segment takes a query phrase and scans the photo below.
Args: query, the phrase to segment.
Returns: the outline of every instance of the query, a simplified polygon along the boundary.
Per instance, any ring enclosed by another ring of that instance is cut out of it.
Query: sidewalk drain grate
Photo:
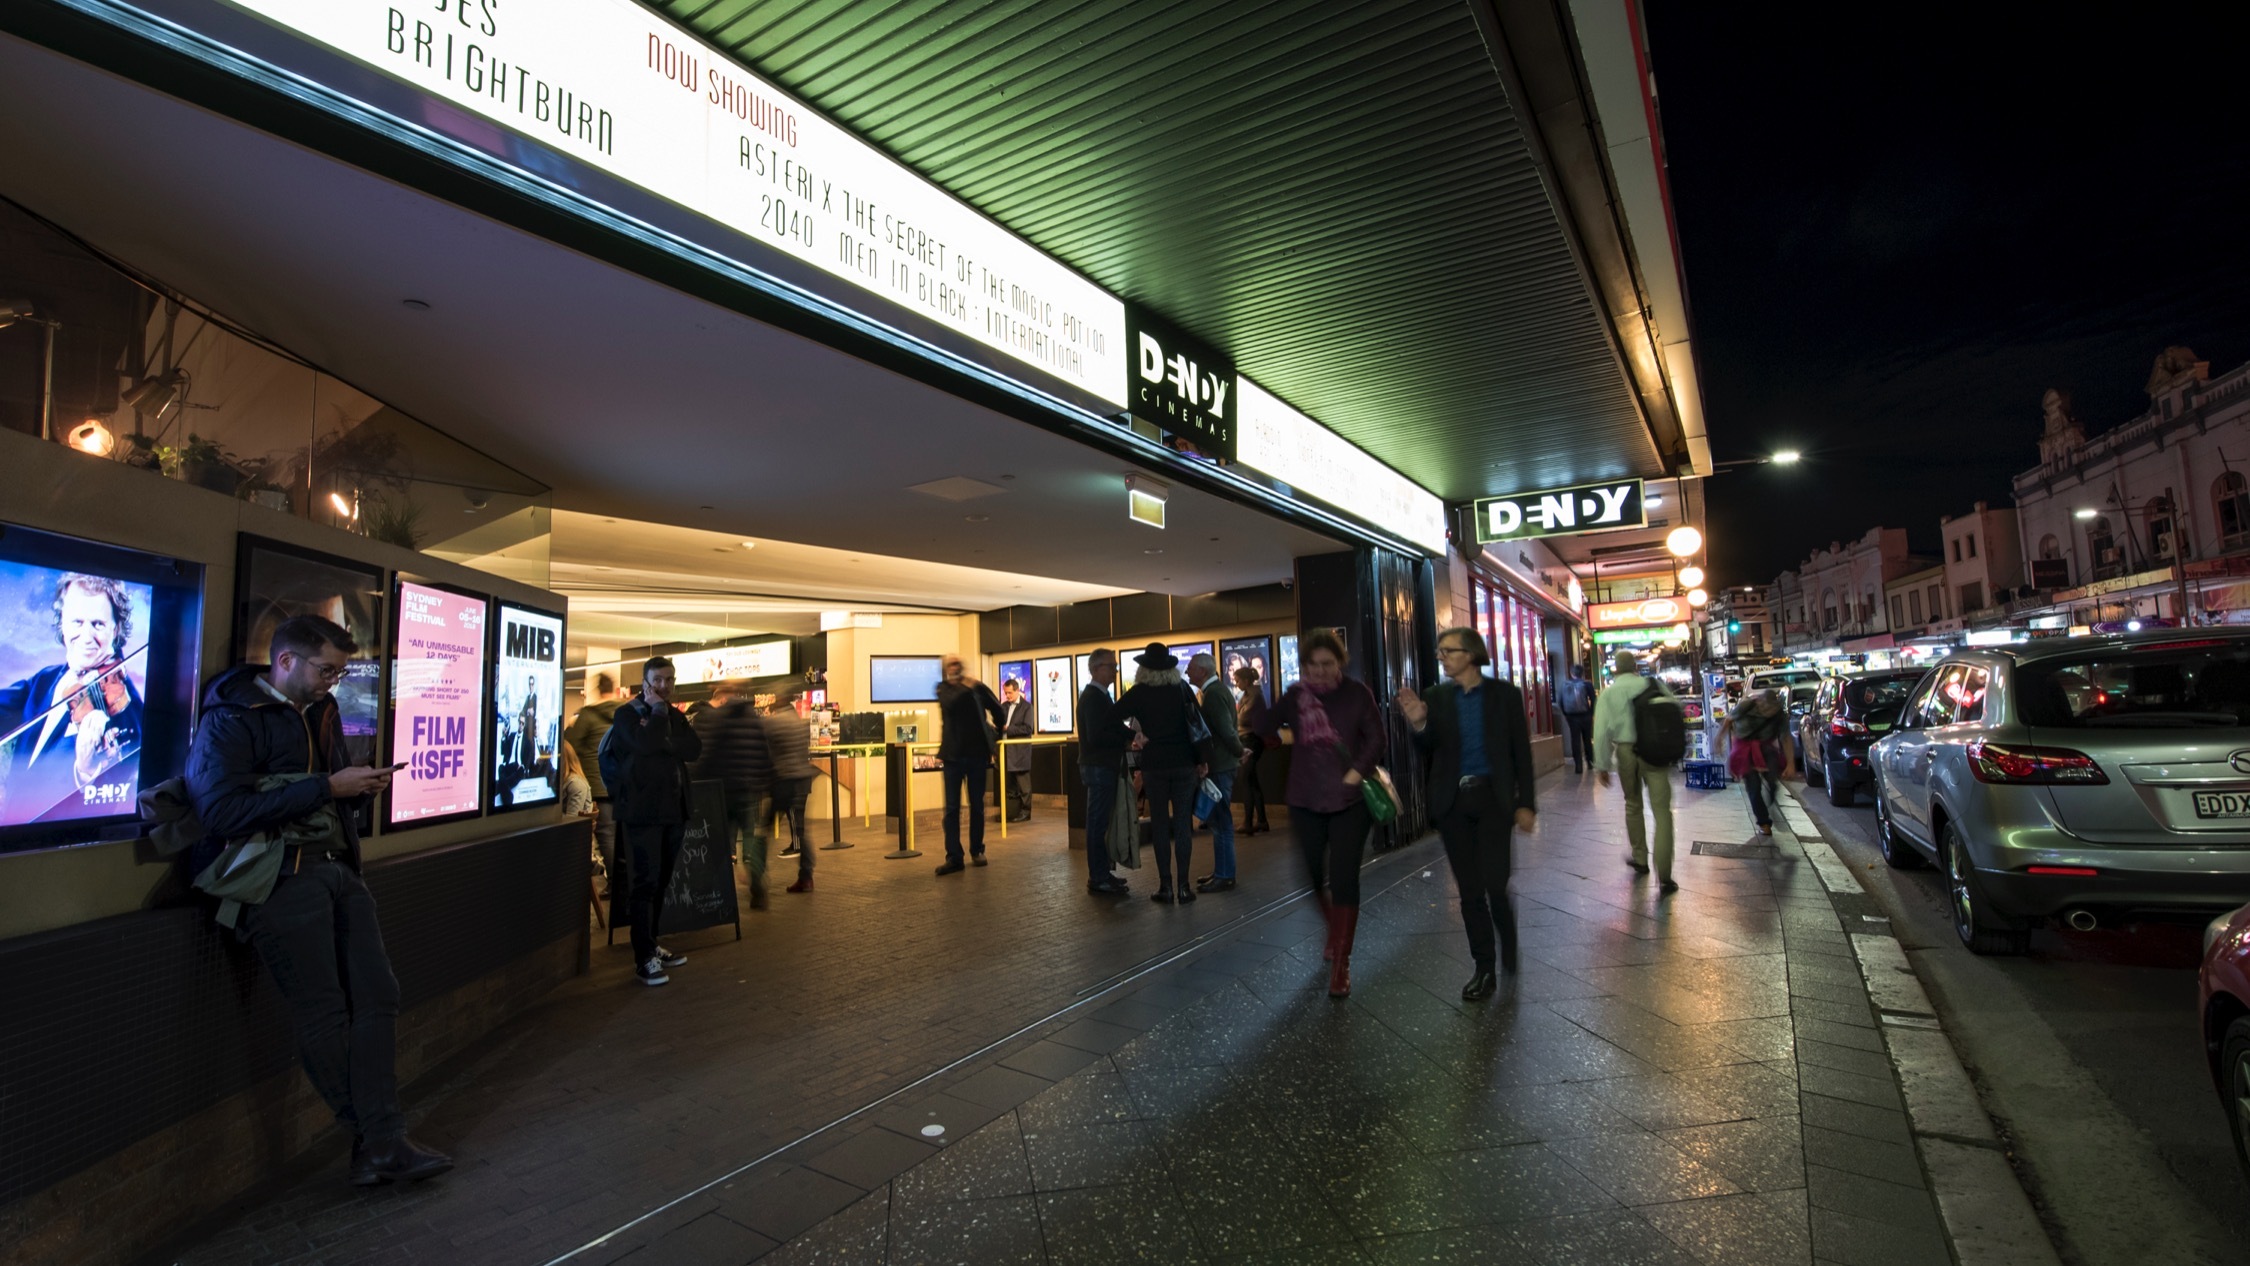
[[[1691,854],[1698,855],[1750,860],[1775,860],[1778,855],[1775,844],[1761,842],[1720,842],[1697,840],[1691,844]]]

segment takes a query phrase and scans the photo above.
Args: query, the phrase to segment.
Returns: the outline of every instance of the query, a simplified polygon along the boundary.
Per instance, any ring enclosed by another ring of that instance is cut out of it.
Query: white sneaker
[[[638,968],[636,974],[641,984],[653,987],[667,984],[669,978],[665,972],[660,958],[652,957]]]

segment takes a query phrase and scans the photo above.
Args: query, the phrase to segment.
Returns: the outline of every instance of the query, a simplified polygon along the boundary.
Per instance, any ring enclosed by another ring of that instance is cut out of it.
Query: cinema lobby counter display
[[[587,967],[588,825],[564,818],[547,789],[560,678],[540,675],[544,628],[559,649],[566,602],[557,594],[2,430],[0,464],[12,472],[0,513],[0,584],[33,585],[40,578],[12,560],[54,543],[81,551],[47,572],[125,559],[117,577],[134,625],[95,674],[117,671],[132,689],[104,694],[117,730],[140,727],[140,746],[111,745],[86,786],[147,785],[173,772],[187,742],[162,657],[175,653],[186,698],[237,657],[239,566],[246,537],[268,557],[312,560],[316,572],[369,578],[377,638],[363,646],[381,715],[387,713],[400,581],[487,599],[474,722],[431,728],[461,739],[477,802],[428,826],[395,825],[379,799],[362,853],[402,995],[397,1068],[411,1109],[413,1080]],[[347,1142],[301,1072],[281,1001],[251,950],[217,927],[177,864],[139,838],[122,815],[85,827],[93,842],[61,845],[0,825],[0,990],[22,1022],[0,1033],[0,1265],[137,1260],[255,1184],[342,1153]],[[8,666],[71,664],[83,657],[69,643],[14,649]],[[270,627],[271,603],[254,604],[251,619]],[[369,608],[336,611],[363,629]],[[499,641],[501,624],[520,628],[513,644]]]

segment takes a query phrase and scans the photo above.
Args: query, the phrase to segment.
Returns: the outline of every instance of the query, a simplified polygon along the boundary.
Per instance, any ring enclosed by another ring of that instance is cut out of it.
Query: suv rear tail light
[[[1968,744],[1966,751],[1970,769],[1978,781],[1990,784],[2087,785],[2106,785],[2109,780],[2093,758],[2073,749],[2002,744],[1979,739]]]
[[[1832,719],[1829,726],[1829,732],[1832,736],[1845,737],[1860,737],[1868,735],[1870,731],[1866,725],[1848,718],[1839,716]]]

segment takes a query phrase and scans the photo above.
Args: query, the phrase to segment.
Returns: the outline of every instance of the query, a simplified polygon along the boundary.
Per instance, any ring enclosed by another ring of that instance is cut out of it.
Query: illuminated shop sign
[[[1131,414],[1189,441],[1203,455],[1231,459],[1237,457],[1236,424],[1239,406],[1236,371],[1228,357],[1192,339],[1139,306],[1127,304],[1126,330],[1132,361],[1129,384]]]
[[[702,215],[1020,362],[1125,408],[1128,348],[1122,303],[883,154],[631,0],[448,0],[404,6],[377,0],[234,0],[239,6],[447,101]]]
[[[787,638],[745,645],[678,653],[670,656],[674,663],[676,683],[683,684],[785,676],[791,673],[791,643]]]
[[[1646,526],[1642,481],[1638,478],[1478,499],[1474,507],[1475,530],[1478,543],[1642,527]]]
[[[1599,645],[1648,646],[1684,644],[1689,638],[1689,629],[1686,624],[1677,624],[1672,626],[1652,628],[1597,630],[1592,639]]]
[[[1647,627],[1683,623],[1689,618],[1691,609],[1686,599],[1661,597],[1632,601],[1597,603],[1588,606],[1585,613],[1588,626],[1596,631]]]
[[[1309,417],[1242,376],[1236,381],[1241,405],[1236,457],[1240,464],[1258,470],[1297,491],[1321,499],[1440,557],[1447,549],[1446,515],[1440,499]]]

